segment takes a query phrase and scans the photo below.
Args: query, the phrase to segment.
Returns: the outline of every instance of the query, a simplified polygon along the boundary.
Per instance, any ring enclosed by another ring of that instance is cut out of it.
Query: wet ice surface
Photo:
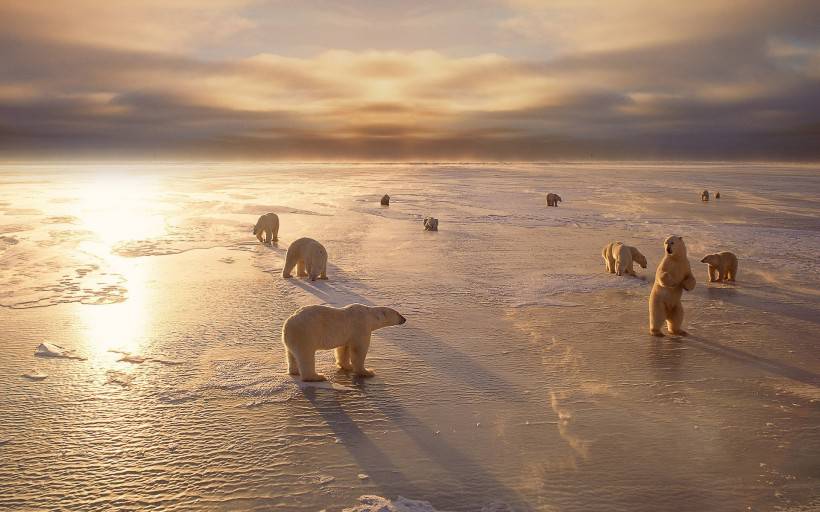
[[[781,165],[611,165],[607,164],[489,165],[222,165],[137,167],[7,166],[0,171],[0,491],[0,508],[305,510],[455,510],[653,511],[658,510],[816,510],[820,505],[820,352],[818,348],[819,169]],[[335,371],[331,352],[318,354],[317,366],[332,382],[305,386],[286,375],[279,328],[295,308],[312,303],[346,304],[353,302],[395,306],[409,323],[375,332],[368,362],[378,376],[363,381]],[[689,338],[650,339],[647,332],[647,298],[664,235],[683,235],[699,285],[684,297]],[[320,240],[329,251],[329,281],[283,280],[280,273],[287,244],[304,235]],[[638,247],[650,262],[635,278],[605,274],[600,248],[616,239]],[[703,253],[730,249],[741,258],[737,285],[707,284]],[[258,245],[250,230],[258,215],[272,210],[281,217],[278,245]],[[56,344],[84,361],[33,355],[40,343]],[[430,214],[440,220],[438,232],[424,232],[421,220]],[[545,208],[546,191],[561,193],[560,208]],[[700,202],[702,189],[722,192],[720,201]],[[392,196],[389,208],[378,205],[385,192]]]

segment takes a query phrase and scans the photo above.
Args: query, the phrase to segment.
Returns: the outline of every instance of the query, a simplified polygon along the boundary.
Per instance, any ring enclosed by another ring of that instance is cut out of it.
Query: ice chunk
[[[23,377],[35,381],[41,381],[47,378],[49,376],[43,373],[38,370],[30,370],[32,371],[22,374]]]
[[[125,354],[117,361],[139,364],[144,362],[149,359],[136,355],[132,354]]]
[[[343,512],[443,512],[436,509],[427,501],[408,499],[400,496],[394,501],[383,497],[371,495],[363,495],[358,498],[359,504],[353,507],[344,509]]]
[[[85,360],[86,358],[75,355],[73,350],[67,349],[58,345],[49,343],[41,343],[36,349],[34,354],[37,356],[44,357],[63,358],[70,359]]]

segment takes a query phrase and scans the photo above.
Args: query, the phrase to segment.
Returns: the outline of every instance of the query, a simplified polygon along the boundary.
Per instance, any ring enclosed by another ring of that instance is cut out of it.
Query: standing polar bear
[[[548,206],[558,207],[558,202],[562,202],[562,198],[557,194],[553,193],[548,193],[546,199],[547,203],[547,207]]]
[[[621,242],[612,242],[603,248],[602,252],[602,256],[605,260],[606,270],[619,276],[626,274],[636,276],[633,265],[633,261],[637,263],[643,268],[647,268],[647,261],[645,256],[635,247],[625,245]]]
[[[352,304],[341,308],[319,305],[303,306],[285,321],[282,332],[282,337],[288,362],[288,374],[299,375],[302,381],[325,381],[326,377],[315,372],[315,351],[335,349],[336,364],[341,370],[352,371],[359,377],[372,377],[375,373],[365,367],[365,359],[370,345],[371,333],[375,330],[385,327],[404,324],[407,320],[394,309],[386,307],[374,307],[358,304]]]
[[[736,278],[738,265],[738,260],[735,254],[727,251],[706,255],[700,262],[708,264],[708,270],[709,282],[726,281],[734,282]]]
[[[673,235],[664,240],[665,254],[656,271],[655,281],[649,299],[649,322],[650,334],[657,336],[664,336],[660,329],[665,320],[670,334],[686,336],[687,332],[682,329],[684,314],[681,298],[683,290],[691,291],[695,286],[696,282],[691,270],[687,255],[686,247],[681,237]]]
[[[274,213],[268,213],[259,217],[257,222],[253,229],[253,233],[261,243],[263,240],[262,235],[264,232],[265,236],[264,243],[270,243],[278,240],[279,220],[278,216]]]
[[[297,267],[297,276],[302,277],[308,276],[312,282],[317,279],[327,279],[326,273],[327,257],[326,249],[318,242],[310,238],[305,237],[296,240],[289,245],[286,255],[286,259],[282,274],[283,278],[290,278],[292,269]]]

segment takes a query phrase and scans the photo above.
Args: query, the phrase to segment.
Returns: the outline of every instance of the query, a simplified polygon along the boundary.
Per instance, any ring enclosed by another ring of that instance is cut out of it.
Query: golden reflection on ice
[[[139,259],[110,256],[108,263],[112,272],[123,276],[126,281],[124,285],[127,289],[127,296],[125,302],[103,305],[84,305],[79,308],[80,320],[84,323],[85,337],[89,353],[99,355],[111,351],[133,354],[140,354],[144,351],[147,338],[147,328],[150,318],[146,297],[147,283],[151,274],[152,260],[148,258]]]
[[[109,352],[115,361],[121,357],[116,352],[139,354],[145,349],[146,332],[149,316],[146,300],[146,284],[150,277],[152,265],[151,258],[126,258],[112,254],[112,249],[118,242],[156,237],[165,234],[165,220],[163,215],[157,212],[159,188],[150,176],[114,175],[99,174],[80,186],[77,216],[82,222],[83,227],[93,233],[95,241],[82,243],[80,248],[100,261],[108,273],[121,276],[125,282],[121,284],[127,289],[126,300],[117,304],[95,305],[86,305],[80,308],[80,319],[84,325],[89,354],[102,355]]]
[[[89,230],[100,240],[109,245],[125,240],[142,239],[161,236],[166,233],[164,216],[157,211],[159,190],[154,180],[149,176],[114,175],[110,176],[101,174],[80,185],[77,217],[81,219],[84,228]]]

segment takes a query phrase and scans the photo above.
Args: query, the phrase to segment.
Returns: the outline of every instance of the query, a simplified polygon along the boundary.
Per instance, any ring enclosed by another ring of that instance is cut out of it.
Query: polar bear
[[[655,280],[649,299],[649,322],[650,334],[657,336],[662,336],[661,327],[665,319],[670,334],[683,335],[688,335],[682,328],[684,313],[681,301],[682,290],[692,291],[696,283],[687,256],[686,247],[681,237],[673,235],[664,240],[665,254],[656,271]]]
[[[562,202],[562,201],[561,197],[557,194],[553,193],[548,193],[547,196],[546,200],[547,202],[547,206],[552,206],[556,207],[558,206],[558,202]]]
[[[265,236],[264,243],[270,243],[278,240],[279,220],[278,216],[274,213],[267,213],[261,216],[260,216],[256,224],[253,229],[253,233],[261,243],[263,240],[262,235],[264,231]]]
[[[736,278],[738,265],[738,260],[735,254],[727,251],[706,255],[700,262],[708,264],[708,270],[709,282],[726,281],[734,282]]]
[[[423,221],[424,229],[427,231],[438,231],[438,219],[431,217],[425,217]]]
[[[633,262],[638,263],[644,270],[647,266],[647,261],[645,257],[639,250],[634,247],[625,245],[621,242],[613,242],[604,247],[602,254],[605,260],[607,271],[611,273],[615,273],[619,276],[626,274],[636,276],[633,266]]]
[[[286,259],[282,274],[283,278],[290,278],[294,265],[297,269],[297,276],[302,277],[308,276],[312,282],[317,279],[327,279],[326,273],[327,257],[326,249],[318,242],[310,238],[304,238],[297,239],[289,245],[286,255]]]
[[[707,202],[709,201],[709,192],[708,190],[704,190],[701,195],[701,200]]]
[[[390,196],[386,194],[381,198],[380,203],[383,206],[389,206],[390,198]]]
[[[715,199],[720,199],[721,197],[720,193],[718,190],[715,195]]]
[[[288,363],[288,374],[299,375],[302,381],[325,381],[326,377],[315,372],[315,351],[335,349],[336,364],[340,369],[354,372],[359,377],[372,377],[375,373],[365,367],[365,361],[373,331],[385,327],[404,324],[407,320],[394,309],[386,307],[373,307],[360,304],[353,304],[340,308],[322,305],[303,306],[287,319],[283,325],[282,336]]]

